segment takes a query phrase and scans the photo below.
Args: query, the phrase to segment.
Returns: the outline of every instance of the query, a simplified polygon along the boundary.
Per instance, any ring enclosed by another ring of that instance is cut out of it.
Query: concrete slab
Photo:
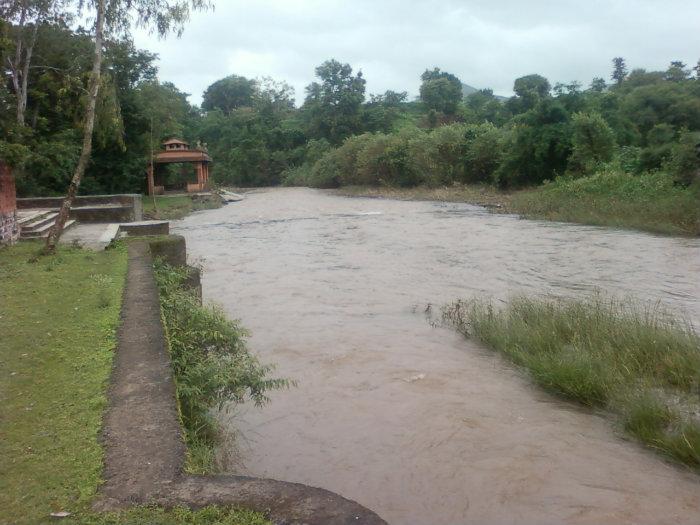
[[[64,244],[77,244],[85,248],[97,251],[104,250],[117,235],[119,228],[119,223],[80,223],[64,233],[61,237],[60,242]]]
[[[155,220],[150,220],[148,221],[143,221],[124,223],[120,223],[119,228],[120,232],[133,236],[167,235],[169,234],[169,221]]]
[[[228,203],[231,202],[236,202],[240,201],[244,199],[244,195],[239,194],[225,190],[221,190],[220,195],[223,200]]]

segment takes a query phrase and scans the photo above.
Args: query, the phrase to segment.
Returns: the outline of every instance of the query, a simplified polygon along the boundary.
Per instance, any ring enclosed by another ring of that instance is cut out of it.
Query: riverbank
[[[33,259],[40,246],[36,242],[0,249],[0,331],[2,335],[2,372],[0,379],[2,434],[0,441],[0,470],[2,478],[0,523],[29,524],[49,522],[51,513],[69,512],[70,516],[64,523],[85,524],[222,523],[228,525],[261,524],[267,522],[261,514],[246,511],[210,508],[194,512],[183,509],[139,508],[113,514],[94,514],[90,508],[101,484],[104,453],[98,438],[107,401],[106,393],[112,366],[126,270],[126,251],[123,246],[99,253],[61,246],[56,256]]]
[[[354,197],[388,198],[403,200],[431,200],[445,202],[461,202],[484,206],[495,212],[516,214],[529,219],[539,219],[637,230],[671,235],[700,236],[700,189],[692,187],[686,188],[675,186],[669,177],[663,174],[629,175],[622,173],[602,173],[593,176],[574,179],[561,178],[538,187],[510,192],[503,192],[491,186],[483,185],[456,185],[436,188],[424,187],[401,188],[391,187],[350,186],[329,190],[333,194]]]
[[[474,338],[527,370],[534,381],[548,391],[586,406],[604,409],[616,415],[624,430],[647,446],[692,468],[700,469],[700,401],[697,395],[700,366],[700,338],[688,323],[674,318],[659,307],[600,297],[580,300],[538,299],[517,297],[500,309],[488,301],[472,300],[455,302],[443,309],[443,318],[465,336]]]
[[[168,195],[159,195],[154,197],[144,195],[143,200],[143,213],[145,219],[156,220],[173,220],[180,219],[195,211],[220,208],[224,203],[219,195],[215,193],[209,194],[190,194]]]

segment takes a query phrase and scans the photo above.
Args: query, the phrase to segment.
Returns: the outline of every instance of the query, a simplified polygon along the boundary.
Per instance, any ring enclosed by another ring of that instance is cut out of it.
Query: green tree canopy
[[[449,115],[454,115],[462,98],[462,83],[455,75],[441,70],[436,67],[434,69],[425,71],[421,76],[420,97],[427,108],[436,111]]]
[[[306,98],[302,109],[307,123],[308,135],[314,138],[324,138],[333,144],[339,144],[344,139],[361,130],[361,106],[364,100],[366,83],[361,71],[354,75],[352,67],[348,64],[332,59],[325,62],[316,68],[315,72],[320,81],[311,83],[306,89]]]
[[[249,107],[253,105],[253,101],[257,88],[255,80],[248,79],[242,76],[235,75],[231,75],[213,83],[204,91],[202,105],[202,109],[207,110],[219,109],[226,114],[230,114],[232,111],[241,107]]]

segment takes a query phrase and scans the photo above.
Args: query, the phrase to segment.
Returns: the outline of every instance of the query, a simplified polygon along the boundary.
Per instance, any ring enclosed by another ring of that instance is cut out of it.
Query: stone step
[[[44,217],[52,212],[52,210],[48,210],[35,212],[31,213],[24,212],[20,210],[18,213],[18,221],[17,221],[20,226],[31,223]]]
[[[51,221],[37,229],[29,231],[21,230],[21,239],[34,239],[43,238],[47,237],[55,221]],[[72,219],[66,222],[64,227],[64,231],[71,227],[76,221]]]
[[[21,228],[23,232],[32,233],[30,232],[38,231],[48,224],[51,225],[55,222],[58,213],[54,212],[47,212],[34,220],[21,224]]]

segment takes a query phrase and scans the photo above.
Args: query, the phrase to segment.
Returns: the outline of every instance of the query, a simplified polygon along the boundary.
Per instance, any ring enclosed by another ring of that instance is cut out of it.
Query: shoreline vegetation
[[[637,176],[616,172],[606,172],[582,178],[559,178],[535,188],[512,191],[502,191],[492,186],[475,184],[467,185],[457,184],[437,187],[419,186],[407,188],[382,186],[359,186],[351,185],[329,190],[330,194],[351,197],[384,198],[402,200],[423,200],[445,202],[460,202],[483,206],[496,213],[514,213],[525,219],[548,220],[615,228],[631,229],[659,234],[685,236],[700,236],[700,186],[678,187],[664,174],[648,174]]]
[[[210,195],[185,194],[171,195],[159,195],[154,197],[146,195],[143,196],[143,209],[144,219],[151,220],[174,220],[181,219],[195,211],[219,208],[223,205],[221,198],[217,195],[213,193]]]
[[[127,265],[126,248],[121,242],[107,251],[95,252],[61,245],[55,255],[35,258],[41,247],[39,242],[23,242],[18,245],[0,248],[0,329],[2,345],[0,385],[2,432],[0,455],[2,523],[17,525],[52,522],[51,513],[66,512],[71,514],[60,522],[69,525],[211,525],[265,525],[269,523],[262,514],[242,509],[215,507],[193,510],[180,507],[166,509],[150,506],[103,514],[92,512],[91,505],[101,483],[104,454],[99,438],[114,353]]]
[[[442,315],[444,321],[466,337],[474,339],[525,369],[535,383],[553,394],[585,406],[604,410],[615,415],[622,429],[645,445],[695,470],[700,469],[700,337],[690,323],[676,319],[660,306],[598,296],[585,299],[542,299],[515,297],[501,306],[485,300],[457,301],[443,308]]]
[[[161,308],[172,364],[181,419],[188,451],[186,471],[193,474],[208,474],[218,472],[215,450],[226,438],[212,410],[225,410],[228,403],[252,400],[259,407],[269,401],[266,392],[276,389],[287,388],[294,383],[285,379],[268,377],[275,368],[261,363],[247,348],[246,339],[249,333],[236,321],[228,319],[223,310],[216,306],[201,304],[199,297],[186,286],[190,276],[188,267],[175,267],[157,259],[154,263],[156,281],[159,291]]]

